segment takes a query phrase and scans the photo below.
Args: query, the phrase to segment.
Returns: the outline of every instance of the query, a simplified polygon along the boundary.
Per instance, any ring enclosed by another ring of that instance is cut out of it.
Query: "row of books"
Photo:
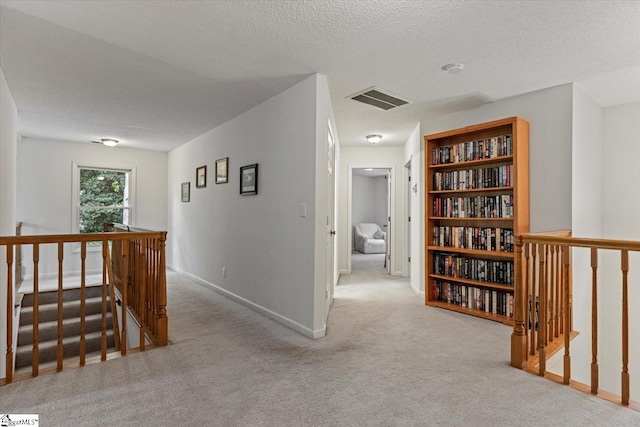
[[[435,226],[433,242],[435,246],[473,249],[491,251],[514,252],[514,234],[513,229],[485,227],[442,226]]]
[[[465,218],[513,218],[513,205],[512,203],[513,197],[510,195],[503,194],[494,196],[458,197],[435,197],[433,201],[433,216],[438,217]]]
[[[513,165],[503,165],[498,167],[462,170],[458,170],[442,172],[435,172],[433,182],[433,190],[437,191],[448,190],[463,190],[489,188],[512,186],[512,181]]]
[[[455,163],[504,156],[508,156],[513,154],[512,135],[504,135],[495,137],[461,143],[454,145],[437,147],[432,150],[432,165]]]
[[[494,260],[470,258],[454,254],[436,252],[434,255],[434,273],[440,275],[462,278],[484,282],[488,282],[513,286],[514,270],[514,265],[513,261]]]
[[[514,296],[511,292],[485,289],[471,286],[452,283],[434,279],[432,282],[432,294],[434,300],[456,305],[466,308],[478,310],[498,315],[502,315],[508,317],[513,317]]]

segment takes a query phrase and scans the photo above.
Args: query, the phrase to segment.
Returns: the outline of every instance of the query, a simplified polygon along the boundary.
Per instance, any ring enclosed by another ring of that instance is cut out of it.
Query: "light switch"
[[[301,218],[305,218],[307,215],[307,208],[306,203],[301,203],[299,209],[300,216]]]

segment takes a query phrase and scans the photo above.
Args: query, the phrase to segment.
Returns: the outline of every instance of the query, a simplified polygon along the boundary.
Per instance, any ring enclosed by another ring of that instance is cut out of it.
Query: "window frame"
[[[76,234],[80,233],[79,225],[81,208],[80,203],[80,171],[84,169],[113,171],[120,172],[125,172],[129,173],[128,198],[129,202],[127,206],[123,206],[122,209],[129,209],[129,226],[135,226],[136,210],[136,167],[128,165],[87,162],[73,162],[72,164],[72,223],[71,225],[72,233]],[[113,210],[113,207],[108,208]]]

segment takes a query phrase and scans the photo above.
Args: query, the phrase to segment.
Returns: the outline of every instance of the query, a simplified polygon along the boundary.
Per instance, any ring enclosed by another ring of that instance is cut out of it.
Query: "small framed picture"
[[[196,188],[202,188],[206,187],[206,179],[207,165],[199,167],[196,170]]]
[[[185,182],[181,184],[181,201],[184,202],[190,202],[190,182]]]
[[[228,181],[228,162],[230,158],[227,157],[216,160],[215,165],[215,180],[216,184],[227,183]]]
[[[258,164],[252,164],[240,168],[240,195],[253,195],[258,194]]]

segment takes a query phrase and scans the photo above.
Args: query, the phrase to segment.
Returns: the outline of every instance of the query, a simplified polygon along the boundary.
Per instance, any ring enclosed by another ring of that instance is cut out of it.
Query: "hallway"
[[[410,289],[408,280],[389,277],[373,280],[356,274],[342,277],[329,315],[327,336],[314,342],[171,271],[167,274],[171,343],[168,347],[0,387],[0,412],[38,414],[44,426],[174,425],[263,426],[457,425],[476,426],[515,425],[640,425],[640,414],[509,367],[509,327],[488,321],[428,307]]]

